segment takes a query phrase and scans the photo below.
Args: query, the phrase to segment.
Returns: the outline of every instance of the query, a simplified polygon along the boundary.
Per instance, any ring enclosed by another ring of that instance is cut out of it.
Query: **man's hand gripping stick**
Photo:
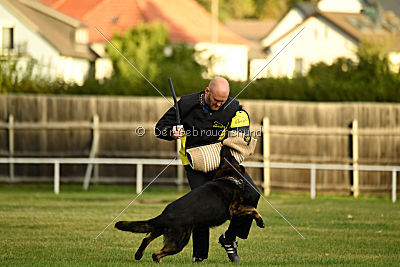
[[[175,92],[173,87],[171,78],[168,78],[169,85],[170,87],[174,102],[174,106],[176,110],[176,121],[177,125],[173,126],[172,137],[172,138],[177,139],[183,136],[183,125],[181,125],[181,122],[179,110],[178,103]]]

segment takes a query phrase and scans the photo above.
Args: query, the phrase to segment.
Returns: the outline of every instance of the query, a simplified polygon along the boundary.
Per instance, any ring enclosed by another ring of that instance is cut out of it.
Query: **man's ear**
[[[210,93],[210,88],[208,87],[206,87],[205,92],[207,95]]]

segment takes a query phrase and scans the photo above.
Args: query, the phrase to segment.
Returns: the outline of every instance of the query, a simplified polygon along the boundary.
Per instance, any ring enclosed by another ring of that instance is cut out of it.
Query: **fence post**
[[[316,193],[316,170],[314,166],[311,168],[310,177],[310,195],[311,199],[315,199]]]
[[[54,165],[54,192],[57,196],[59,194],[60,188],[60,162],[57,160],[55,160]]]
[[[138,163],[137,165],[136,180],[136,193],[138,194],[142,191],[143,185],[143,165],[142,163]]]
[[[179,192],[183,191],[183,165],[177,165],[177,188]],[[179,160],[180,156],[179,151],[181,147],[181,139],[177,139],[176,146],[177,157]]]
[[[354,119],[352,125],[352,145],[353,165],[353,195],[355,199],[359,196],[359,180],[358,161],[359,156],[358,153],[358,123],[357,119]]]
[[[13,115],[10,114],[9,116],[8,125],[8,132],[9,150],[9,158],[13,158],[14,156],[14,119]],[[14,181],[14,163],[9,163],[9,177],[10,181]]]
[[[393,169],[392,174],[392,202],[395,203],[396,201],[397,185],[397,179],[396,174],[397,176],[397,170],[395,169]]]
[[[270,161],[270,122],[268,117],[264,117],[263,120],[263,159],[264,165],[263,172],[264,180],[263,185],[264,191],[264,195],[267,196],[270,194],[270,165],[269,167]]]
[[[99,130],[99,118],[97,114],[93,117],[92,131],[93,129],[93,136],[91,149],[89,157],[89,159],[94,159],[97,153],[99,140],[100,135]],[[86,170],[83,188],[86,192],[88,189],[91,177],[91,175],[93,167],[93,163],[89,163]]]

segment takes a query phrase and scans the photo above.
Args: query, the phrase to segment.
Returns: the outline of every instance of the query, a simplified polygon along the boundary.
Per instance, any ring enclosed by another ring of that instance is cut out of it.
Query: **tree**
[[[231,19],[242,19],[246,18],[267,19],[279,19],[295,4],[299,2],[310,2],[315,4],[319,0],[239,0],[219,0],[219,21],[225,21]],[[211,10],[211,4],[212,0],[195,0],[202,6],[209,11]]]
[[[219,0],[219,14],[218,18],[220,21],[224,21],[232,19],[255,18],[256,10],[256,6],[254,0]],[[212,0],[197,0],[205,9],[211,12],[211,6]]]
[[[112,60],[114,69],[113,79],[121,79],[119,86],[125,87],[123,94],[138,95],[158,95],[139,73],[139,71],[164,94],[168,94],[167,77],[173,77],[173,81],[177,88],[177,94],[182,93],[185,89],[190,89],[197,81],[202,80],[201,75],[206,69],[194,60],[195,51],[190,45],[181,43],[179,44],[171,43],[169,37],[166,26],[163,24],[156,22],[146,24],[142,23],[128,30],[121,35],[116,33],[113,37],[112,42],[137,69],[138,71],[134,70],[131,65],[122,59],[121,55],[113,50],[115,49],[108,44],[107,51]]]
[[[163,49],[169,42],[169,37],[166,28],[163,24],[159,23],[148,24],[140,23],[134,28],[128,29],[122,34],[115,33],[112,38],[112,42],[137,69],[138,71],[134,70],[130,64],[128,64],[114,48],[108,45],[106,50],[113,63],[114,75],[134,87],[143,82],[143,79],[139,73],[140,72],[152,82],[156,81],[161,71],[159,65],[163,58]]]

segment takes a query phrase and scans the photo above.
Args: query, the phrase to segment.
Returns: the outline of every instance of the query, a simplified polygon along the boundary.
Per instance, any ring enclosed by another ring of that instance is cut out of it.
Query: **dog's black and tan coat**
[[[231,163],[237,171],[238,170],[244,174],[244,168],[240,166],[225,146],[221,151],[221,158],[230,161],[228,163],[223,160],[214,180],[203,185],[191,191],[182,197],[168,205],[160,215],[152,219],[145,221],[121,221],[116,223],[115,227],[123,231],[129,231],[135,233],[148,233],[148,236],[144,238],[140,246],[135,255],[135,259],[139,260],[142,258],[144,251],[151,241],[164,234],[164,247],[159,251],[151,256],[155,262],[159,262],[161,258],[178,253],[186,246],[190,238],[191,233],[195,225],[217,226],[222,224],[227,220],[236,216],[251,215],[255,220],[258,226],[264,228],[264,223],[262,217],[254,207],[248,206],[243,204],[243,181],[241,175],[236,172],[229,163]]]

